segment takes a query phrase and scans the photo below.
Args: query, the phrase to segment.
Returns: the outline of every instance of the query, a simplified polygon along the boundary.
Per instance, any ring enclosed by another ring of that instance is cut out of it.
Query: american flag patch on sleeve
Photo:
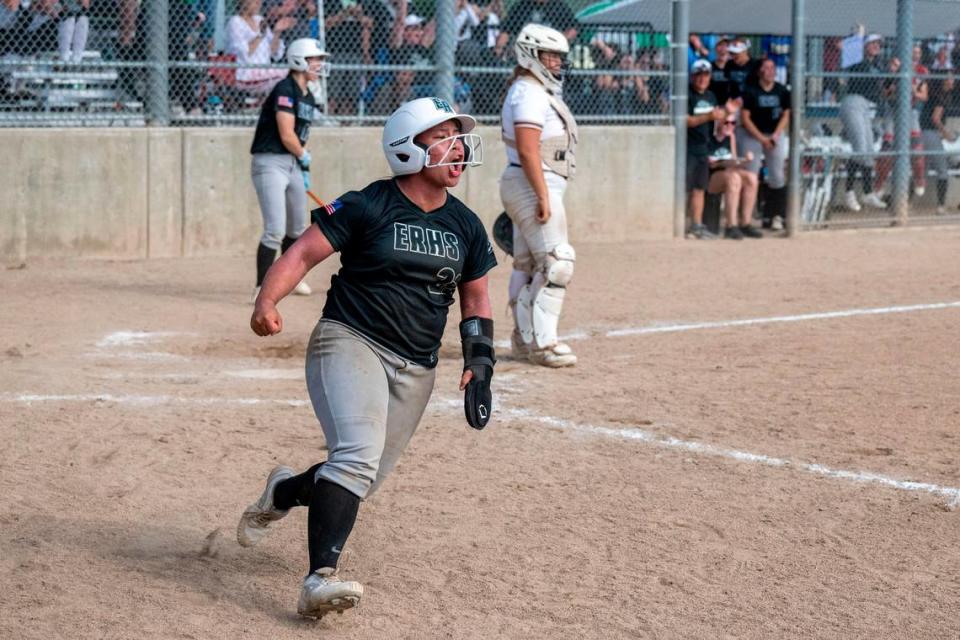
[[[282,107],[293,108],[293,102],[291,98],[287,96],[280,95],[277,99],[277,106]]]
[[[322,209],[326,211],[327,215],[331,215],[337,211],[338,209],[342,207],[342,202],[338,199],[336,199],[331,202],[323,206]]]

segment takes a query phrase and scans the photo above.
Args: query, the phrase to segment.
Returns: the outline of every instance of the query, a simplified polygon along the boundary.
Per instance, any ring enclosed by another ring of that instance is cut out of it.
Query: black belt
[[[510,166],[522,168],[522,165],[517,163],[510,162],[509,165]]]

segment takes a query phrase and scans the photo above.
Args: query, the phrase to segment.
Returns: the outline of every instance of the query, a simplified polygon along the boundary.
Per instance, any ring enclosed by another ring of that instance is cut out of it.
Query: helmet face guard
[[[537,24],[530,23],[526,25],[518,35],[514,47],[515,54],[518,65],[528,70],[551,92],[561,91],[563,80],[563,74],[570,66],[567,56],[569,52],[569,44],[564,35],[556,30]],[[556,74],[547,68],[539,57],[543,53],[554,53],[560,56],[562,60],[560,73]]]
[[[468,133],[448,137],[433,143],[425,149],[426,157],[424,167],[460,166],[463,168],[482,165],[483,159],[483,147],[481,138],[478,134]],[[458,139],[463,146],[463,158],[458,161],[447,160],[455,148]],[[436,162],[431,162],[431,152],[436,148],[443,149],[446,144],[446,149],[440,159]]]
[[[393,176],[416,174],[427,166],[451,166],[455,165],[478,166],[482,160],[482,142],[478,135],[470,133],[476,125],[476,121],[472,116],[456,113],[447,101],[439,98],[420,98],[401,105],[388,119],[384,127],[382,138],[382,147]],[[438,125],[451,120],[457,121],[460,133],[426,145],[415,141],[416,136]],[[445,160],[455,146],[456,139],[460,140],[464,150],[464,160],[454,162]],[[444,144],[442,158],[436,163],[429,163],[429,149]]]

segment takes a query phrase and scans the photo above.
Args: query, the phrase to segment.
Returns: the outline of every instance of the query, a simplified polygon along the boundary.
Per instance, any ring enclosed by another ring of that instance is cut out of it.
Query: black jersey
[[[759,69],[763,61],[751,58],[745,64],[740,65],[732,60],[728,61],[724,69],[729,82],[728,87],[728,98],[737,98],[743,96],[747,87],[758,83]]]
[[[937,131],[938,129],[933,119],[933,114],[937,106],[944,108],[941,117],[941,123],[946,123],[947,111],[949,104],[949,94],[942,89],[943,84],[941,80],[940,82],[931,83],[929,91],[929,100],[923,106],[920,113],[919,120],[920,126],[922,130],[930,130]]]
[[[295,116],[294,130],[301,144],[305,145],[309,137],[310,126],[315,116],[315,99],[309,91],[303,93],[290,74],[276,85],[264,102],[260,114],[251,148],[251,153],[272,153],[283,154],[289,152],[282,144],[276,119],[277,112],[291,113]]]
[[[483,224],[474,212],[452,195],[448,194],[446,204],[426,214],[404,195],[394,180],[380,180],[361,190],[348,192],[325,207],[313,210],[312,218],[335,249],[341,253],[341,269],[332,279],[322,317],[343,323],[380,345],[407,359],[427,367],[435,367],[449,307],[459,284],[480,278],[497,264]]]
[[[728,61],[725,67],[719,67],[716,62],[712,62],[711,83],[710,81],[709,89],[715,96],[719,104],[725,104],[727,100],[737,96],[731,94],[730,81],[727,75],[727,68],[731,62]]]
[[[877,77],[869,77],[887,72],[888,64],[878,56],[872,59],[865,58],[860,62],[844,69],[845,72],[862,75],[848,79],[848,94],[857,94],[878,105],[884,100],[884,88],[887,80]]]
[[[705,157],[709,152],[709,142],[715,123],[711,120],[696,127],[687,127],[687,151],[690,156]],[[717,105],[717,99],[709,89],[700,95],[691,85],[688,100],[688,115],[700,115],[711,113]]]
[[[708,160],[711,162],[721,162],[735,160],[732,151],[732,136],[728,135],[719,141],[715,135],[711,134],[709,140],[709,151]],[[711,172],[725,169],[727,167],[721,166],[710,167]]]
[[[743,109],[749,111],[751,119],[761,133],[772,134],[775,130],[785,110],[790,108],[791,97],[789,90],[776,81],[769,91],[764,90],[760,85],[748,86],[744,94]]]

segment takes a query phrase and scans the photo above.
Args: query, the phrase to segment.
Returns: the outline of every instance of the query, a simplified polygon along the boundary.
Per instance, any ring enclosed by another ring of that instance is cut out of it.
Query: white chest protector
[[[541,128],[540,150],[541,160],[546,168],[569,180],[573,178],[576,168],[575,156],[578,139],[578,127],[572,114],[561,98],[550,93],[536,79],[521,75],[514,84],[519,86],[511,87],[502,115],[502,135],[505,145],[516,154],[515,127],[519,124],[525,123],[535,125]],[[563,127],[550,127],[551,114],[555,116]],[[553,113],[545,114],[537,107],[545,101],[548,110]]]

